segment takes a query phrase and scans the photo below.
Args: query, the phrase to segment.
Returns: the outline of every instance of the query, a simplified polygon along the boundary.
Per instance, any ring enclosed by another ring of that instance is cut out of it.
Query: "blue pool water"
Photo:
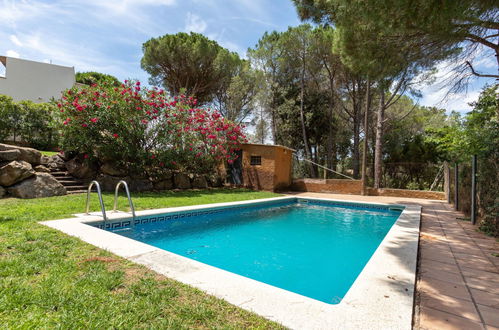
[[[116,233],[195,260],[296,293],[331,304],[339,303],[353,283],[402,211],[364,207],[335,206],[323,205],[310,200],[305,203],[292,201],[286,204],[261,206],[244,209],[228,210],[218,213],[193,216],[171,220],[137,225],[133,228],[112,230]]]

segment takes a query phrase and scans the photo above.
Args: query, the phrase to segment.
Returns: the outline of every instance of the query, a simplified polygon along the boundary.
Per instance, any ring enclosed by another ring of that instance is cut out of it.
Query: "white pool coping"
[[[397,204],[406,207],[403,211],[340,303],[332,305],[229,272],[146,244],[126,237],[82,223],[103,220],[98,211],[89,215],[78,214],[76,218],[47,221],[41,223],[140,264],[168,277],[197,288],[245,309],[293,329],[412,329],[412,322],[417,256],[421,210],[421,206]],[[393,205],[351,200],[338,200],[323,198],[289,196],[247,201],[139,211],[138,216],[247,204],[288,199],[303,199],[378,205]],[[109,213],[110,219],[129,218],[129,213]]]

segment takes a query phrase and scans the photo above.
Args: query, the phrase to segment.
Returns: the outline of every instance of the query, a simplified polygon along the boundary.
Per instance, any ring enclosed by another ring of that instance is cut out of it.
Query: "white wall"
[[[11,96],[15,101],[30,100],[37,103],[50,101],[52,98],[59,99],[62,91],[73,86],[75,82],[75,72],[74,67],[68,67],[8,57],[1,56],[0,59],[0,65],[6,65],[5,77],[0,77],[0,94]]]

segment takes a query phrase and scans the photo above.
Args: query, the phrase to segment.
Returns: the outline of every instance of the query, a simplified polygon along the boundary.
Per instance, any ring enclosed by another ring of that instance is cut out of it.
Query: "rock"
[[[50,169],[49,169],[43,165],[38,165],[34,167],[34,169],[37,173],[38,172],[50,173]]]
[[[50,161],[50,157],[48,156],[42,155],[40,163],[42,164],[40,165],[46,165],[44,166],[48,165],[49,161]]]
[[[196,176],[192,181],[192,186],[193,188],[204,189],[208,188],[208,184],[206,178],[203,176]]]
[[[54,156],[50,156],[47,165],[48,167],[53,170],[64,170],[65,168],[65,161],[58,155],[52,155]]]
[[[24,161],[13,161],[5,165],[0,168],[0,186],[10,186],[16,183],[33,176],[35,172],[32,168],[31,164]]]
[[[158,181],[153,183],[153,186],[155,190],[169,190],[173,188],[173,181],[170,179],[164,179],[166,180]]]
[[[3,198],[6,194],[6,190],[2,187],[0,185],[0,198]]]
[[[130,191],[137,192],[149,191],[153,190],[153,184],[147,179],[141,178],[131,179],[127,178],[124,180],[128,183]]]
[[[190,179],[189,179],[188,175],[181,173],[176,173],[174,176],[174,184],[176,188],[181,189],[190,189],[191,187]]]
[[[120,180],[124,180],[125,178],[120,177],[116,177],[103,174],[101,174],[97,176],[96,181],[99,182],[100,186],[103,191],[110,191],[114,192],[115,188],[115,187]]]
[[[100,167],[100,171],[104,174],[106,174],[112,176],[124,176],[126,175],[125,171],[122,170],[116,167],[115,164],[110,163],[108,162],[109,163],[105,163]]]
[[[67,194],[65,187],[60,183],[51,175],[47,173],[38,173],[33,177],[28,179],[6,189],[13,197],[24,198],[35,198],[57,196],[63,195]]]
[[[11,150],[0,151],[0,160],[6,161],[10,161],[19,159],[21,154],[21,153],[19,150],[13,149]]]
[[[211,187],[222,187],[223,185],[223,179],[218,175],[214,175],[216,174],[208,176],[208,182]]]
[[[41,158],[42,154],[37,150],[31,148],[21,147],[5,144],[0,144],[0,151],[17,150],[21,153],[20,154],[17,159],[17,160],[21,160],[30,163],[34,165],[37,165],[41,163]]]
[[[77,158],[73,158],[64,164],[69,174],[77,178],[83,179],[87,179],[94,178],[96,174],[96,172],[88,163],[84,162]]]

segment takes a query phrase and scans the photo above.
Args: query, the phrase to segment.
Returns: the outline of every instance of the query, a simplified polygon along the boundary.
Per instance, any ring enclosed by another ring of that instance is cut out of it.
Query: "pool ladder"
[[[102,192],[100,186],[98,182],[94,180],[89,185],[87,192],[86,205],[85,214],[89,215],[89,210],[90,194],[93,186],[95,185],[97,191],[102,214],[104,222],[104,229],[107,221],[107,217],[105,208],[102,197]],[[120,180],[115,187],[115,191],[113,212],[117,212],[117,202],[119,190],[120,186],[123,185],[127,196],[132,215],[132,227],[135,223],[136,216],[135,211],[127,183],[123,180]]]

